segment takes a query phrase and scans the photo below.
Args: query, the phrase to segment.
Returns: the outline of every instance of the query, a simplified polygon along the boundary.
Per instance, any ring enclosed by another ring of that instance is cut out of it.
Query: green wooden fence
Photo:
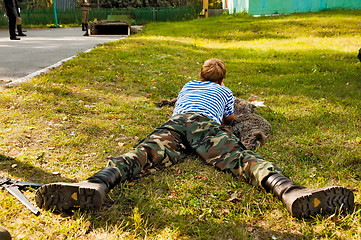
[[[142,24],[155,21],[178,21],[196,19],[202,7],[182,6],[179,7],[167,7],[151,8],[129,9],[99,9],[95,8],[90,10],[89,17],[89,21],[96,19],[99,21],[108,19],[108,15],[120,15],[129,16],[137,24]],[[23,25],[27,26],[32,25],[51,25],[55,23],[54,13],[52,9],[31,9],[27,10],[21,10],[21,16]],[[58,24],[81,24],[81,9],[70,9],[68,10],[61,10],[57,11]],[[7,18],[3,16],[3,11],[0,11],[0,27],[8,27],[8,22]]]

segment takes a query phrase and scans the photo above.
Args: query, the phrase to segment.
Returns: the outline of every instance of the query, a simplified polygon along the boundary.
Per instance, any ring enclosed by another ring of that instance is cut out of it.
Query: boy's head
[[[226,69],[225,65],[222,61],[218,59],[212,58],[213,59],[206,60],[202,66],[201,69],[200,76],[200,80],[203,81],[207,81],[214,82],[220,84],[221,84],[226,75]]]

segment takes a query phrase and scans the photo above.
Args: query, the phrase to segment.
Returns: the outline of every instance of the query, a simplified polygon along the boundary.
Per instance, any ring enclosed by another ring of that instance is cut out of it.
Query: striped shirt
[[[226,87],[213,82],[205,81],[190,81],[184,85],[178,96],[173,115],[192,112],[205,114],[207,116],[220,124],[221,124],[223,117],[228,117],[234,113],[234,98],[231,90]]]

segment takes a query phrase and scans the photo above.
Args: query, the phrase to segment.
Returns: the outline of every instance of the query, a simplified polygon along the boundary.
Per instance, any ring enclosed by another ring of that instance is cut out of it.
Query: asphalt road
[[[63,62],[77,55],[77,53],[87,51],[98,45],[103,43],[118,40],[127,36],[83,36],[84,32],[79,28],[49,28],[47,29],[25,29],[27,36],[21,38],[21,40],[10,40],[8,30],[6,29],[0,29],[0,84],[6,84],[10,85],[25,81],[39,74],[59,65]]]

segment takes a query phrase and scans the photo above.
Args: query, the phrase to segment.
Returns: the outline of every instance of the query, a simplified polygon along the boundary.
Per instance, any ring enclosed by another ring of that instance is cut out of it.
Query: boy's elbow
[[[223,119],[223,123],[227,125],[230,125],[235,118],[235,115],[233,114],[227,117],[224,117]]]

